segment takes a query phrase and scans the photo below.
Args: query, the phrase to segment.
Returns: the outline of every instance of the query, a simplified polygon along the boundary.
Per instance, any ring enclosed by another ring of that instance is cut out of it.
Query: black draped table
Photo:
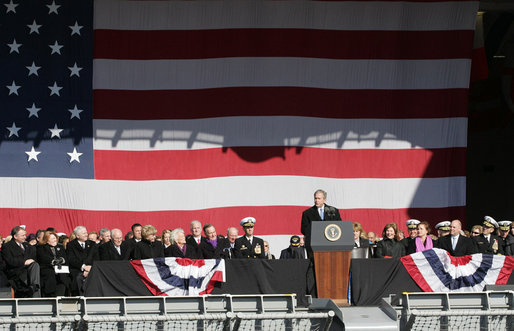
[[[350,271],[351,273],[351,293],[353,305],[362,306],[374,306],[378,305],[382,297],[386,297],[391,294],[400,294],[404,292],[423,292],[420,288],[410,276],[398,257],[390,259],[352,259]],[[514,284],[514,272],[509,279],[508,284]]]
[[[226,261],[226,282],[218,285],[211,294],[273,294],[296,293],[299,304],[306,305],[305,295],[314,287],[314,273],[309,260],[260,260],[234,259]],[[152,296],[152,294],[140,279],[128,261],[96,261],[93,266],[91,272],[86,281],[85,288],[85,296],[93,297],[114,296]]]

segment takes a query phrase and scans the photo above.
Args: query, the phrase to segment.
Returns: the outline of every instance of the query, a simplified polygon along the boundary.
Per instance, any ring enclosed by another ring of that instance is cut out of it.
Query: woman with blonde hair
[[[378,241],[375,257],[380,258],[384,258],[401,257],[405,255],[405,249],[404,245],[399,242],[398,233],[398,227],[396,223],[388,223],[384,228],[382,235],[383,239],[379,242]]]
[[[367,235],[362,226],[359,222],[353,222],[353,226],[354,244],[354,248],[367,247],[369,247],[369,240],[367,239]]]
[[[160,257],[164,257],[164,246],[161,242],[156,240],[156,236],[157,230],[153,225],[146,225],[142,227],[141,234],[142,240],[135,244],[133,253],[134,259],[139,260]]]

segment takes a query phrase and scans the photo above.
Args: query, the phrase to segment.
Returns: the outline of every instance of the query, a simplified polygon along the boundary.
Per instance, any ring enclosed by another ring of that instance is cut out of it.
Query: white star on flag
[[[60,134],[63,130],[64,129],[60,129],[57,127],[57,123],[56,125],[55,123],[54,128],[50,128],[48,129],[51,133],[51,138],[56,137],[60,139]]]
[[[60,56],[61,54],[60,50],[63,46],[64,45],[59,45],[57,41],[55,41],[54,45],[49,45],[49,46],[52,50],[51,54],[58,53]]]
[[[78,109],[76,103],[73,109],[68,109],[68,110],[71,114],[70,120],[71,119],[73,119],[75,117],[79,119],[80,119],[80,114],[83,110]]]
[[[55,81],[53,86],[49,86],[47,87],[51,90],[50,95],[51,96],[55,94],[59,96],[60,96],[60,92],[59,91],[63,88],[58,86],[57,85]]]
[[[33,74],[37,76],[39,76],[38,73],[38,71],[41,67],[35,65],[34,61],[33,61],[31,66],[26,66],[26,67],[29,71],[28,76],[32,75]]]
[[[77,148],[74,148],[72,153],[67,153],[70,157],[70,163],[74,162],[72,161],[78,161],[76,162],[80,163],[80,159],[78,158],[84,153],[78,153],[76,149]]]
[[[82,67],[78,67],[76,61],[73,66],[74,67],[69,67],[67,68],[71,71],[70,76],[71,78],[73,75],[77,75],[75,76],[80,77],[80,70],[82,70]]]
[[[18,90],[21,86],[16,85],[14,79],[12,83],[9,87],[9,85],[5,86],[9,89],[9,95],[14,94],[19,95],[18,92]]]
[[[22,127],[16,127],[16,123],[15,125],[14,121],[11,127],[7,127],[7,128],[9,131],[9,137],[13,136],[14,134],[17,137],[19,137],[18,132],[21,128]]]
[[[38,118],[39,118],[38,113],[41,109],[42,108],[38,108],[34,105],[36,104],[34,102],[30,108],[26,108],[29,112],[28,118],[34,116]]]
[[[18,53],[19,55],[19,47],[23,45],[22,44],[18,44],[16,41],[16,39],[13,39],[13,42],[11,44],[7,44],[10,48],[10,52],[9,52],[10,54],[14,52]]]
[[[80,29],[84,26],[79,26],[77,21],[76,20],[75,25],[71,26],[68,27],[72,30],[71,35],[73,36],[76,32],[76,34],[81,35],[80,33]]]
[[[33,145],[31,151],[26,151],[24,152],[28,155],[28,159],[27,162],[31,162],[29,161],[34,160],[38,162],[38,155],[42,152],[35,151]]]
[[[53,13],[58,14],[58,13],[57,9],[61,6],[60,5],[56,5],[54,0],[51,5],[46,5],[49,9],[49,13],[47,14],[49,14]]]
[[[38,25],[35,20],[34,18],[32,25],[28,25],[26,26],[30,28],[30,30],[29,34],[32,34],[33,32],[39,34],[39,28],[43,25]]]
[[[16,13],[16,9],[15,11],[16,6],[18,6],[18,4],[14,4],[12,0],[10,0],[10,3],[8,4],[4,4],[7,8],[6,13],[9,13],[11,11],[14,13]]]

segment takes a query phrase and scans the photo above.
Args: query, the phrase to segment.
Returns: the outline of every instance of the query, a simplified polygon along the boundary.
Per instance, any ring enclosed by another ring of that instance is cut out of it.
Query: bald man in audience
[[[477,249],[475,244],[471,238],[462,235],[462,224],[460,220],[452,220],[450,227],[450,235],[445,236],[440,238],[437,242],[438,248],[444,249],[450,253],[450,255],[458,257],[472,254],[477,253]]]

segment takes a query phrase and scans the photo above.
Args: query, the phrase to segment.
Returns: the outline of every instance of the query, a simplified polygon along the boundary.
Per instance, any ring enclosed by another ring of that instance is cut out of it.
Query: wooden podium
[[[348,289],[351,255],[351,251],[353,248],[353,225],[351,221],[320,221],[316,222],[312,222],[311,233],[311,246],[313,253],[318,298],[331,298],[338,305],[348,305]]]

